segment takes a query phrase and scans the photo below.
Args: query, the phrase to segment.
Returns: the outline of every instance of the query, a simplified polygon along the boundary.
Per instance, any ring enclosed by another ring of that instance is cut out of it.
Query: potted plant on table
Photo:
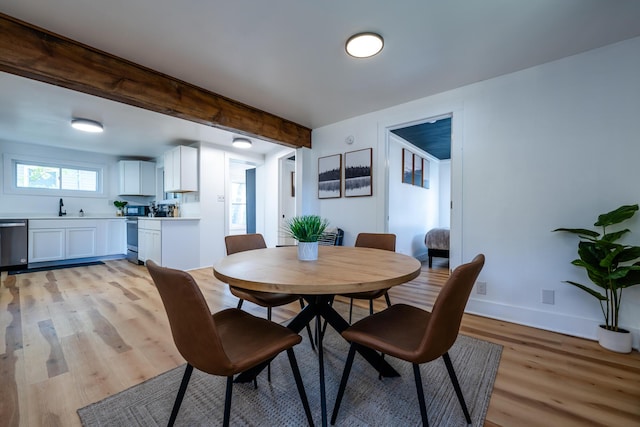
[[[576,234],[581,238],[578,247],[578,259],[573,260],[571,264],[584,268],[589,278],[600,290],[572,281],[564,281],[581,289],[598,299],[603,313],[605,323],[598,330],[599,344],[610,350],[625,353],[631,352],[632,337],[630,332],[619,327],[619,312],[624,288],[640,284],[640,247],[621,244],[617,242],[621,237],[630,232],[629,228],[616,231],[609,231],[607,227],[621,223],[630,218],[638,211],[638,204],[622,206],[613,211],[600,215],[594,226],[601,227],[602,233],[588,229],[560,228],[552,231],[562,231]]]
[[[324,219],[316,215],[305,215],[290,218],[285,224],[285,233],[290,237],[298,241],[298,258],[303,261],[308,261],[317,260],[318,256],[318,241],[328,225],[328,220]]]
[[[116,215],[119,216],[123,216],[124,214],[123,210],[124,208],[128,203],[127,201],[121,201],[117,200],[113,202],[114,206],[117,208]]]

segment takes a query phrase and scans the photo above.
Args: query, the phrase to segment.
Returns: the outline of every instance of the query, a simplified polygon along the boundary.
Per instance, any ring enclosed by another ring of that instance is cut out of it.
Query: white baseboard
[[[465,309],[467,313],[523,325],[582,338],[593,340],[597,340],[596,336],[598,326],[603,322],[598,320],[567,315],[524,307],[520,307],[482,300],[470,298]],[[640,329],[635,328],[631,328],[624,326],[624,328],[630,331],[633,336],[633,348],[640,351]]]

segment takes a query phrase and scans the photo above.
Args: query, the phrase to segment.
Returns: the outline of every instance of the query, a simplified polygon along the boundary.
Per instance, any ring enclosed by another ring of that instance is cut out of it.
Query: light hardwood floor
[[[161,301],[145,268],[117,259],[102,265],[12,275],[2,272],[0,293],[0,426],[76,426],[80,424],[75,410],[182,364],[183,360],[174,347]],[[464,315],[461,333],[500,344],[504,347],[485,426],[640,426],[640,354],[620,355],[602,349],[595,342],[471,315]],[[448,275],[447,264],[436,260],[433,270],[424,266],[420,278],[390,290],[392,302],[404,302],[429,309]],[[235,306],[237,301],[227,290],[227,286],[214,279],[210,268],[191,272],[203,290],[212,311]],[[274,321],[284,321],[299,310],[296,303],[286,307],[274,309]],[[244,308],[260,316],[266,316],[263,309],[246,302]],[[383,300],[376,303],[376,311],[383,307]]]

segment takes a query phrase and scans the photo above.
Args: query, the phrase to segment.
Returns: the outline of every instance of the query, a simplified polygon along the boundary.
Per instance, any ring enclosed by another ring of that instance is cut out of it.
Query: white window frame
[[[104,190],[104,172],[107,167],[103,164],[74,161],[23,155],[4,154],[4,189],[5,193],[23,195],[42,196],[91,197],[105,197]],[[96,171],[96,191],[54,189],[19,187],[17,185],[17,163],[49,167]]]

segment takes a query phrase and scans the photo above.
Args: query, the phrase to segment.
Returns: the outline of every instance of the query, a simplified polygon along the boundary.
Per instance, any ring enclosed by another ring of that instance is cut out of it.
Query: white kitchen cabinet
[[[198,168],[197,159],[198,153],[197,148],[184,146],[179,146],[164,153],[164,192],[192,192],[198,190]]]
[[[32,223],[35,221],[30,221],[29,238],[29,246],[28,263],[61,260],[65,259],[65,240],[66,238],[65,229],[61,228],[41,229],[33,229]]]
[[[68,259],[93,257],[97,255],[96,248],[96,227],[85,227],[83,228],[69,228],[65,230],[65,258]]]
[[[177,218],[171,219],[156,218],[152,219],[138,219],[138,261],[152,260],[161,266],[184,270],[198,268],[200,263],[199,238],[199,219]]]
[[[123,160],[118,162],[119,168],[120,185],[119,190],[119,195],[136,195],[151,196],[155,195],[155,163],[146,161]]]
[[[120,255],[126,253],[126,227],[124,219],[98,219],[80,218],[72,219],[66,218],[64,219],[46,219],[40,220],[30,219],[29,224],[29,254],[28,263],[34,263],[111,255]]]
[[[138,219],[138,261],[145,262],[150,259],[162,266],[162,247],[161,222],[158,220],[152,220]]]
[[[111,220],[106,220],[105,250],[104,255],[115,254],[126,254],[126,222],[122,219],[115,219]]]

